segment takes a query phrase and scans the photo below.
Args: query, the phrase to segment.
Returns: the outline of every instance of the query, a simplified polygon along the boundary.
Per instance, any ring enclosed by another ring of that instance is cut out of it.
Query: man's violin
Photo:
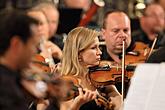
[[[151,50],[148,45],[141,42],[137,42],[136,41],[135,46],[133,50],[126,53],[125,57],[125,61],[126,65],[131,64],[135,64],[144,63],[147,59],[149,55],[150,50]]]

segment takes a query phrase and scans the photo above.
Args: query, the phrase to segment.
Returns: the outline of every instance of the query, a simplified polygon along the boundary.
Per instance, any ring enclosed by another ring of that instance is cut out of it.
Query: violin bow
[[[45,48],[44,43],[45,45],[46,41],[42,35],[40,43],[40,48],[42,52],[44,52],[48,53],[48,58],[45,58],[46,62],[47,63],[48,63],[50,67],[54,66],[55,64],[54,59],[53,61],[52,50],[51,48]]]
[[[123,44],[122,53],[122,100],[124,100],[124,86],[125,72],[125,40],[123,40]]]
[[[151,48],[147,57],[147,60],[149,58],[154,48],[158,38],[158,34],[156,34],[156,36],[152,44]]]

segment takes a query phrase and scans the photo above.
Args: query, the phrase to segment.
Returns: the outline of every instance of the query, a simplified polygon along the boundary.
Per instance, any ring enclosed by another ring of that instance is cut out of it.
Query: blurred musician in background
[[[43,11],[48,21],[49,29],[49,36],[50,36],[49,40],[50,40],[54,43],[59,46],[62,51],[63,47],[64,44],[63,41],[63,36],[59,35],[56,34],[59,22],[59,12],[57,8],[53,2],[44,2],[46,1],[38,3],[35,7],[36,8]]]
[[[132,37],[135,41],[139,41],[145,43],[145,44],[149,44],[149,47],[151,47],[153,42],[156,37],[158,37],[157,41],[155,45],[155,48],[159,48],[160,46],[165,45],[165,39],[164,41],[165,37],[164,35],[165,19],[165,13],[163,9],[159,4],[153,3],[154,4],[149,4],[144,10],[143,16],[139,19],[140,21],[141,28],[140,29],[135,31],[132,33]]]
[[[52,42],[50,40],[49,42],[50,35],[49,33],[50,31],[47,19],[43,11],[38,9],[37,5],[36,7],[34,7],[30,10],[27,12],[29,16],[30,16],[40,21],[40,25],[38,26],[40,35],[40,48],[41,52],[40,54],[47,60],[45,61],[51,65],[49,66],[53,66],[54,65],[54,61],[53,58],[60,60],[62,55],[62,52],[60,48]]]
[[[22,72],[24,69],[29,67],[29,63],[30,63],[33,56],[36,52],[37,50],[36,46],[37,47],[39,35],[38,30],[39,21],[36,20],[30,17],[25,14],[18,11],[6,10],[2,10],[2,12],[0,12],[0,60],[0,109],[5,110],[27,110],[29,105],[29,103],[23,91],[25,91],[22,86],[21,83],[22,76]]]

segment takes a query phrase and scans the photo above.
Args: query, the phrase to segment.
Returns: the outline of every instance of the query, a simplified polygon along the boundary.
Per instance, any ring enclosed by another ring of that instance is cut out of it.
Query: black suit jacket
[[[20,84],[20,74],[11,70],[8,68],[2,65],[0,65],[0,110],[28,110],[28,102],[27,104],[26,99],[23,93],[22,88]]]

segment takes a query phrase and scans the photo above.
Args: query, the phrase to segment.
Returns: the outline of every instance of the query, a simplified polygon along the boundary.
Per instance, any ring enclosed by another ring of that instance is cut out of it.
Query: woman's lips
[[[99,61],[102,59],[98,58],[95,60]]]

